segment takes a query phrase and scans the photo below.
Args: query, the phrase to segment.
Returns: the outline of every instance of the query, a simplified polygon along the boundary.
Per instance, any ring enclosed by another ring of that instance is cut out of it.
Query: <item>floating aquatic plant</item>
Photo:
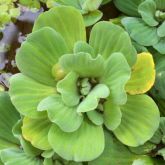
[[[137,42],[139,44],[145,46],[151,46],[155,49],[161,54],[165,54],[165,45],[164,47],[165,41],[165,1],[163,0],[137,0],[133,2],[129,3],[125,3],[125,4],[120,0],[116,0],[116,5],[119,9],[123,10],[124,8],[125,13],[131,16],[133,15],[135,17],[127,17],[122,19],[122,23],[125,28],[128,32],[133,40]],[[131,6],[131,3],[135,4]],[[132,13],[129,12],[132,11]]]
[[[56,7],[40,15],[34,25],[33,31],[22,45],[16,56],[16,63],[21,73],[14,75],[10,81],[10,94],[12,102],[18,111],[23,117],[22,136],[35,147],[41,150],[52,150],[64,159],[78,162],[85,161],[90,161],[98,157],[103,153],[105,146],[105,128],[110,131],[124,144],[129,146],[136,147],[143,144],[153,136],[159,125],[159,112],[157,107],[153,100],[145,94],[153,85],[155,78],[155,72],[153,59],[151,53],[145,53],[137,54],[131,42],[129,35],[120,27],[109,22],[103,21],[95,24],[91,31],[89,39],[86,39],[85,27],[83,17],[79,11],[71,7],[60,6],[62,7]]]

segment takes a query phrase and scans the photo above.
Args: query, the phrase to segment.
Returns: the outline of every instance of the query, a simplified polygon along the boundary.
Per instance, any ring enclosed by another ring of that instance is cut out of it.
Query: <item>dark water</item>
[[[22,8],[22,13],[21,15],[15,23],[11,23],[6,26],[6,27],[2,32],[0,36],[0,45],[5,47],[7,49],[3,51],[1,49],[0,54],[0,84],[4,86],[6,89],[8,86],[8,80],[11,75],[17,73],[18,71],[18,70],[15,63],[15,56],[16,52],[19,48],[21,44],[25,39],[27,35],[27,34],[31,33],[33,25],[35,20],[42,11],[43,13],[43,10],[42,9],[38,11],[34,12],[31,11],[26,9],[27,8]]]

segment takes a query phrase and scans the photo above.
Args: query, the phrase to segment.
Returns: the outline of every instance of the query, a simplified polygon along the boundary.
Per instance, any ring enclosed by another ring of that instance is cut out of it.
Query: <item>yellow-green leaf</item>
[[[131,77],[127,84],[126,85],[126,91],[130,94],[134,95],[135,94],[142,94],[146,92],[153,86],[155,79],[155,67],[152,55],[150,53],[144,52],[139,54],[138,54],[136,63],[135,64],[132,68],[132,72]]]

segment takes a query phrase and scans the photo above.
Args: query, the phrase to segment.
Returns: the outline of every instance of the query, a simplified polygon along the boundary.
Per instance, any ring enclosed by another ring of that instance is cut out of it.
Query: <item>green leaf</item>
[[[52,74],[52,69],[54,65],[58,62],[59,57],[68,52],[68,49],[64,40],[61,35],[52,29],[48,27],[44,27],[44,28],[30,34],[22,45],[16,56],[16,62],[18,67],[23,74],[37,81],[46,85],[55,86],[55,84],[56,86],[55,79]]]
[[[141,14],[142,18],[146,24],[148,24],[150,26],[156,26],[160,23],[156,20],[155,16],[156,8],[156,2],[155,4],[154,0],[146,0],[140,4],[138,8],[138,12]]]
[[[126,17],[122,19],[122,23],[125,28],[129,34],[130,34],[131,38],[141,45],[147,46],[151,46],[157,43],[158,43],[159,39],[160,39],[157,34],[157,28],[155,27],[151,27],[145,24],[143,20],[140,18]]]
[[[135,64],[132,68],[132,72],[130,80],[127,83],[125,88],[128,93],[133,95],[136,94],[142,94],[147,92],[153,85],[155,81],[155,66],[152,55],[149,53],[144,53],[146,52],[138,54],[137,58],[137,62]]]
[[[165,145],[165,117],[161,117],[160,119],[160,123],[159,127],[153,136],[150,140],[152,143],[157,144],[161,143],[162,141]]]
[[[12,102],[19,112],[23,115],[33,118],[39,118],[44,116],[47,114],[44,112],[37,112],[37,106],[41,100],[53,94],[55,94],[55,89],[52,87],[46,86],[39,83],[19,73],[19,74],[14,75],[10,80],[10,89],[9,91]]]
[[[26,140],[31,142],[32,145],[37,148],[43,150],[47,150],[51,149],[51,148],[48,141],[48,133],[50,129],[51,125],[51,123],[48,119],[44,118],[38,119],[31,119],[27,117],[26,116],[23,120],[22,132],[23,136]]]
[[[102,18],[103,14],[101,11],[97,10],[91,12],[87,12],[89,13],[83,15],[85,26],[90,26],[94,24],[100,20]]]
[[[96,125],[102,125],[103,123],[103,115],[100,113],[96,111],[90,111],[86,113],[88,117],[88,119]]]
[[[132,16],[139,16],[138,9],[139,4],[145,0],[123,0],[125,1],[121,0],[114,0],[114,3],[117,8],[121,11],[127,15]]]
[[[108,97],[110,93],[109,89],[106,85],[102,84],[99,84],[95,86],[87,96],[86,99],[85,97],[83,101],[82,99],[82,101],[78,106],[77,110],[78,114],[80,112],[86,112],[94,110],[98,107],[100,99],[103,98],[103,99]]]
[[[104,146],[104,137],[103,128],[100,126],[96,126],[86,120],[85,119],[81,126],[77,131],[70,133],[66,133],[62,131],[57,127],[59,126],[54,125],[51,127],[48,137],[49,135],[49,141],[52,147],[56,153],[62,157],[67,160],[82,161],[90,161],[96,158],[103,152]]]
[[[155,1],[157,8],[157,9],[162,10],[164,10],[165,8],[165,1],[163,0],[155,0]]]
[[[136,147],[129,147],[130,151],[136,154],[140,155],[149,154],[155,149],[156,149],[156,145],[152,143],[149,141],[147,142],[143,145]]]
[[[86,39],[85,25],[84,24],[83,18],[80,12],[76,9],[72,7],[60,6],[56,7],[55,7],[46,12],[45,12],[39,16],[34,25],[33,30],[34,31],[35,31],[43,27],[48,26],[54,29],[62,35],[66,42],[69,48],[69,51],[72,52],[73,50],[74,44],[78,41],[85,41]]]
[[[17,121],[20,117],[19,113],[18,113],[12,104],[9,96],[7,92],[1,92],[0,95],[0,150],[7,148],[14,147],[18,147],[19,143],[19,141],[13,136],[12,132],[12,128]]]
[[[28,155],[32,156],[36,156],[40,155],[42,151],[32,146],[30,142],[26,141],[22,136],[22,127],[23,123],[22,119],[18,120],[17,122],[13,127],[12,131],[14,136],[18,139],[19,139],[20,143],[21,146],[24,152]]]
[[[102,2],[102,0],[94,0],[96,1],[90,0],[85,0],[82,6],[82,9],[86,11],[93,11],[98,9]]]
[[[163,54],[165,54],[165,46],[164,48],[165,42],[165,37],[162,37],[158,43],[152,46],[160,53]]]
[[[31,165],[42,165],[42,161],[38,158],[37,158],[30,156],[26,155],[21,149],[4,149],[6,150],[2,150],[0,154],[2,161],[5,165],[24,165],[22,164]]]
[[[154,165],[153,159],[151,157],[147,156],[141,156],[141,158],[136,158],[138,159],[134,160],[132,165]]]
[[[136,147],[140,145],[142,145],[153,136],[159,125],[160,118],[159,115],[159,111],[157,106],[154,102],[149,96],[145,95],[137,95],[129,96],[128,94],[128,99],[126,104],[120,107],[122,113],[122,117],[121,124],[114,131],[114,133],[119,140],[124,144],[129,146]]]
[[[108,99],[104,104],[104,114],[103,112],[104,118],[104,123],[106,127],[110,130],[114,130],[119,126],[121,122],[122,114],[119,106],[115,105],[111,99]]]
[[[105,131],[105,148],[103,153],[102,153],[100,157],[99,157],[93,161],[89,162],[89,164],[87,165],[102,165],[100,164],[107,165],[132,165],[133,161],[137,159],[143,160],[147,160],[151,162],[151,158],[148,156],[146,156],[136,155],[130,152],[126,146],[125,146],[113,137],[109,132]],[[151,164],[139,164],[142,165],[154,165],[153,163]]]
[[[151,91],[152,95],[158,99],[156,100],[160,103],[161,107],[165,107],[162,105],[164,105],[163,103],[164,101],[160,99],[165,99],[165,90],[164,85],[165,87],[165,80],[164,82],[165,78],[165,57],[163,56],[162,55],[160,59],[159,57],[156,61],[156,80],[154,84],[154,86]],[[162,108],[163,110],[165,109],[163,108]]]
[[[102,56],[100,55],[99,54],[96,58],[92,58],[92,56],[90,54],[81,52],[80,53],[74,54],[68,54],[64,55],[60,58],[59,62],[61,66],[64,70],[66,72],[74,71],[75,72],[81,77],[94,77],[92,78],[100,77],[104,71],[104,60]]]
[[[57,91],[61,94],[62,100],[67,106],[75,106],[79,103],[80,97],[78,92],[77,83],[79,76],[78,74],[74,72],[70,72],[69,74],[68,72],[68,76],[67,74],[64,79],[63,79],[57,83]]]
[[[111,95],[111,99],[112,98],[114,103],[117,104],[123,104],[126,102],[127,98],[126,92],[125,90],[125,86],[127,82],[130,78],[131,74],[131,70],[124,56],[120,53],[113,53],[107,60],[105,66],[105,71],[102,76],[100,82],[107,85],[109,87]]]
[[[120,52],[124,55],[127,60],[129,64],[129,65],[133,65],[135,63],[136,59],[136,52],[132,45],[131,40],[129,36],[120,26],[111,23],[109,22],[104,21],[97,23],[92,29],[89,41],[90,45],[94,48],[96,56],[97,54],[101,54],[106,60],[112,53],[116,52]]]
[[[158,36],[163,37],[165,37],[165,20],[158,28],[157,30]]]
[[[34,156],[32,157],[36,156],[39,156],[40,155],[42,151],[32,146],[30,142],[26,141],[22,136],[20,141],[21,145],[21,146],[26,154],[30,156]]]
[[[55,123],[65,132],[72,132],[77,130],[80,126],[83,120],[83,116],[82,115],[77,113],[76,109],[78,108],[76,107],[69,107],[64,104],[61,98],[62,97],[58,95],[55,95],[48,97],[41,101],[39,105],[38,106],[38,110],[47,110],[49,119],[54,123]]]
[[[74,54],[81,53],[79,52],[88,53],[93,57],[95,57],[94,50],[89,44],[83,41],[79,41],[75,43],[74,48]]]

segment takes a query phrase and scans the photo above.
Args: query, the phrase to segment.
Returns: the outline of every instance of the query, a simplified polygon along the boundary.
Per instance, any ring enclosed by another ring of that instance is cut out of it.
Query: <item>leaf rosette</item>
[[[56,7],[40,15],[34,26],[33,31],[22,45],[16,57],[16,63],[21,72],[10,79],[10,94],[12,102],[19,112],[24,116],[22,129],[23,137],[34,146],[42,150],[48,150],[52,149],[59,155],[67,160],[82,161],[89,161],[98,157],[104,151],[104,131],[103,126],[105,125],[108,130],[112,131],[121,142],[129,146],[136,146],[144,144],[147,140],[151,138],[158,127],[159,123],[159,112],[157,107],[153,100],[144,93],[150,89],[154,82],[155,76],[154,64],[151,53],[142,53],[137,56],[134,48],[128,35],[121,27],[105,21],[95,24],[91,31],[89,39],[87,42],[84,22],[81,13],[74,8],[61,6],[62,7]],[[144,80],[144,75],[147,75]]]
[[[137,0],[134,2],[130,2],[135,4],[131,6],[129,2],[124,4],[120,0],[116,0],[115,2],[118,8],[122,10],[124,9],[125,13],[134,17],[126,17],[122,19],[122,23],[123,25],[130,35],[132,39],[142,46],[151,46],[155,49],[161,54],[165,54],[165,46],[164,48],[165,40],[165,1],[163,0]],[[133,11],[131,12],[128,11]]]

